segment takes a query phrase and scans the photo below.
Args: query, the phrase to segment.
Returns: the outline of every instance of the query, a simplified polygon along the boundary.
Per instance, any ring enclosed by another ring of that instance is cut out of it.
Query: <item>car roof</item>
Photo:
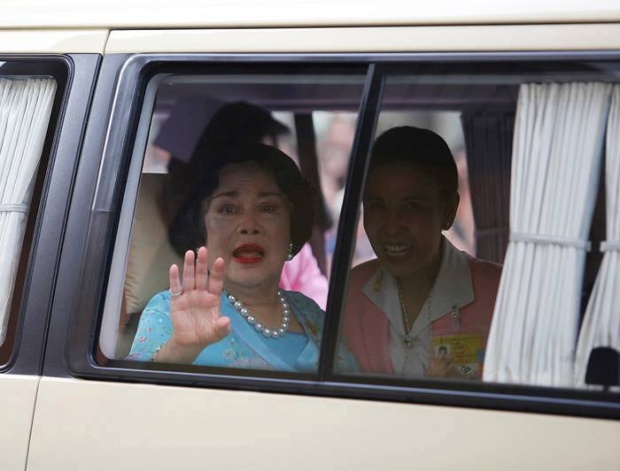
[[[253,0],[228,1],[224,0],[181,0],[173,1],[153,0],[149,2],[138,0],[58,0],[51,2],[36,0],[3,1],[0,28],[99,28],[122,29],[161,28],[208,28],[340,26],[520,24],[613,22],[620,20],[620,3],[615,0],[594,0],[587,2],[580,0],[521,0],[517,2],[503,2],[495,0],[475,0],[464,3],[460,0],[436,0],[432,2],[413,2],[406,0],[276,0],[257,2]]]

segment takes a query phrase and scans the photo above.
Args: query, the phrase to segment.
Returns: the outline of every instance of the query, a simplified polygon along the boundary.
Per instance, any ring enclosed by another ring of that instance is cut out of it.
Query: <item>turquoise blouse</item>
[[[318,365],[321,337],[325,314],[315,302],[300,293],[284,291],[284,295],[291,308],[292,313],[303,329],[303,334],[289,332],[279,339],[267,338],[253,328],[235,309],[223,293],[221,300],[222,315],[231,318],[231,333],[219,342],[210,345],[203,350],[194,361],[194,365],[272,370],[290,372],[316,372]],[[163,291],[152,298],[141,315],[134,341],[127,359],[138,361],[151,361],[158,348],[170,339],[173,329],[169,312],[170,298],[169,291]],[[337,363],[344,365],[353,370],[358,369],[351,353],[344,350],[338,353]]]

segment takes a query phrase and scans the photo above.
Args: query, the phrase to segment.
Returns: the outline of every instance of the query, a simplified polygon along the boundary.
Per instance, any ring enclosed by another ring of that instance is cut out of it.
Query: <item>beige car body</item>
[[[2,469],[10,470],[209,469],[315,470],[320,469],[399,469],[620,470],[620,425],[618,421],[487,410],[294,395],[28,376],[0,375]],[[3,4],[0,19],[0,54],[121,53],[310,53],[550,51],[620,50],[620,4],[616,1],[524,1],[517,4],[493,1],[466,2],[439,0],[419,6],[406,1],[280,1],[256,2],[252,0],[149,2],[127,0],[98,2],[20,0]]]

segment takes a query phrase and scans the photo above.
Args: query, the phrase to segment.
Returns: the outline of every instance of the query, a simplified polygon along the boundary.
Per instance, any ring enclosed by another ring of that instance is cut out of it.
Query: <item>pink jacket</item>
[[[380,263],[376,259],[357,266],[352,270],[344,315],[343,328],[347,346],[354,354],[362,371],[370,373],[385,374],[394,374],[388,346],[389,321],[385,314],[366,296],[362,290],[371,277],[380,269]],[[478,328],[484,325],[483,341],[486,346],[501,273],[501,265],[466,256],[470,269],[473,288],[474,301],[460,308],[460,331],[465,331],[469,328]],[[431,324],[433,330],[456,333],[449,311]]]

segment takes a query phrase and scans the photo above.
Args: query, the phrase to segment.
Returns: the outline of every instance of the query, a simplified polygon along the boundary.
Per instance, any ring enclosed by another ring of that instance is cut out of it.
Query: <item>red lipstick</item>
[[[234,249],[232,256],[237,263],[246,264],[252,264],[257,263],[263,258],[264,254],[264,249],[257,244],[250,243],[246,244],[243,244]]]

